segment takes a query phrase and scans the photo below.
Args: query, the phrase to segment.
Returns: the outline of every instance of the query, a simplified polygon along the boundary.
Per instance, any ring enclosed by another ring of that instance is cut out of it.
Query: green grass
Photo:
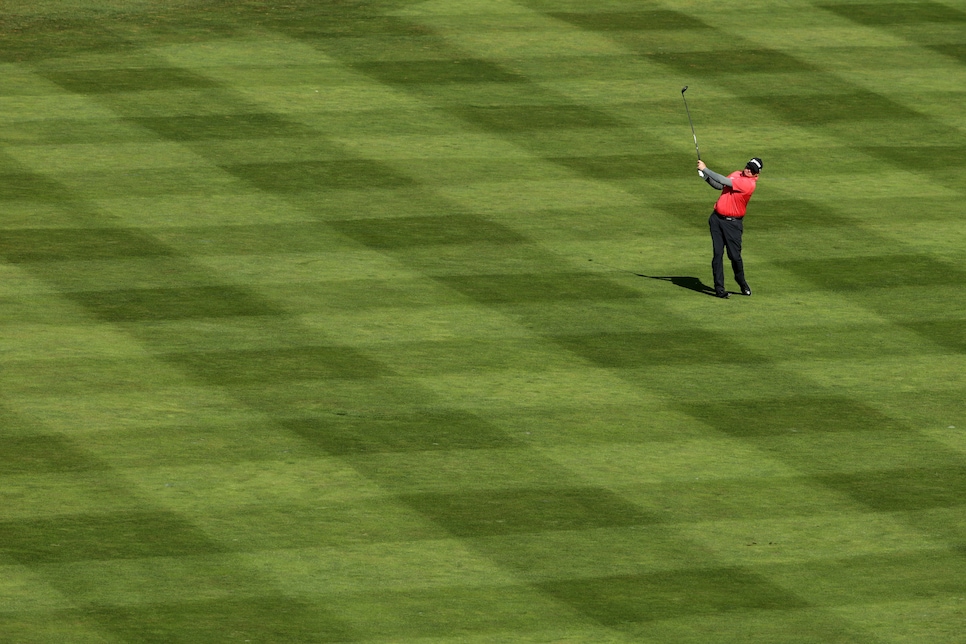
[[[966,228],[962,225],[966,5],[961,1],[696,3],[617,0],[115,1],[6,2],[0,24],[0,640],[15,642],[893,642],[952,642],[962,639],[966,473]],[[680,88],[685,85],[704,160],[725,173],[760,155],[766,166],[746,223],[746,266],[754,297],[709,298],[710,252],[706,220],[715,194],[698,180]]]

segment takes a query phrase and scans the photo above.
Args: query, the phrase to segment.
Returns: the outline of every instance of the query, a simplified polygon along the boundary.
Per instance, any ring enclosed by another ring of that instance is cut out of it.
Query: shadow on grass
[[[631,274],[637,277],[666,281],[683,288],[707,295],[715,295],[715,289],[704,284],[699,278],[690,276],[651,276],[632,270],[621,268],[598,262],[596,262],[596,265],[606,269]],[[588,262],[594,262],[595,260],[589,258]]]
[[[700,293],[713,296],[715,292],[713,288],[706,285],[697,277],[683,276],[655,276],[639,275],[642,277],[670,282],[675,285],[684,288]]]

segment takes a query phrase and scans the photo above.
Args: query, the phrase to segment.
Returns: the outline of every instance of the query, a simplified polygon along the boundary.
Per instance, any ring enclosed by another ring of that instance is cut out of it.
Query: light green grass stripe
[[[189,168],[208,164],[205,160],[192,154],[180,145],[168,142],[151,143],[141,142],[137,143],[110,145],[103,143],[94,145],[36,146],[6,147],[7,152],[27,167],[37,172],[58,176],[74,173],[120,172],[140,169]]]
[[[367,479],[341,460],[333,457],[304,458],[285,449],[278,449],[273,460],[221,463],[216,470],[206,464],[148,467],[121,470],[122,475],[159,503],[181,513],[199,517],[209,510],[244,510],[247,506],[299,504],[324,508],[328,505],[364,501],[387,494],[377,484]]]
[[[189,588],[192,601],[263,596],[267,578],[253,575],[247,578],[239,570],[244,561],[236,555],[223,556],[209,556],[103,560],[48,564],[38,567],[43,575],[60,579],[59,585],[67,590],[75,605],[133,606],[180,602],[186,600],[185,590]],[[234,584],[230,586],[211,584],[212,580],[219,577],[233,578]]]
[[[42,575],[27,567],[18,565],[1,565],[0,573],[0,614],[7,615],[25,614],[68,609],[74,606],[66,596],[47,584]]]
[[[51,360],[77,359],[136,358],[143,355],[143,348],[136,342],[112,329],[90,324],[83,324],[69,318],[73,315],[77,315],[79,311],[69,309],[60,313],[60,324],[19,322],[4,324],[3,340],[0,344],[0,354],[3,362],[34,362],[46,359]],[[37,367],[42,368],[42,362]]]
[[[202,225],[210,227],[238,225],[282,225],[316,221],[316,216],[278,196],[247,188],[241,189],[236,186],[234,191],[221,194],[191,195],[165,194],[142,197],[123,195],[92,195],[88,202],[99,212],[126,226],[146,229],[165,228],[182,228],[193,225]],[[203,243],[202,237],[198,242]]]
[[[913,554],[947,556],[949,546],[944,540],[932,537],[926,532],[909,526],[905,518],[876,513],[850,512],[830,514],[812,514],[806,517],[745,520],[698,521],[677,526],[681,533],[706,547],[716,559],[734,565],[755,568],[759,566],[790,563],[805,563],[826,559],[872,556],[906,555]]]
[[[0,480],[7,496],[2,516],[4,522],[69,515],[80,512],[106,513],[142,509],[145,501],[128,496],[124,481],[118,478],[111,472],[92,463],[93,469],[86,472],[64,473],[36,473],[1,476]]]
[[[835,609],[836,613],[884,641],[900,643],[912,643],[926,639],[933,641],[955,641],[959,636],[959,625],[966,617],[966,596],[958,596],[954,595],[946,597],[867,604],[859,606],[849,606]]]

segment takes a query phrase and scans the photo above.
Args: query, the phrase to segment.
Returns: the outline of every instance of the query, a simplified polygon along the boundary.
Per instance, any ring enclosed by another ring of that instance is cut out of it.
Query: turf
[[[966,317],[962,158],[966,152],[966,5],[961,0],[889,2],[743,2],[519,0],[182,0],[5,2],[0,28],[0,640],[15,642],[953,642],[966,624]],[[711,298],[707,215],[715,194],[695,176],[692,142],[679,91],[685,85],[704,160],[725,173],[760,155],[766,166],[745,227],[746,266],[754,297]]]

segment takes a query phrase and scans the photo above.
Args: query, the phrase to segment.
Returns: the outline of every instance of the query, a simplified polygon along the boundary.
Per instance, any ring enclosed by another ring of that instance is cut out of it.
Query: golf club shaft
[[[688,86],[684,86],[684,87],[681,91],[682,98],[685,105],[690,127],[691,127],[693,137],[698,161],[701,160],[699,148],[692,120],[690,116],[690,112],[685,96],[684,97],[685,92],[688,88]],[[705,175],[698,169],[698,175],[702,177]]]

